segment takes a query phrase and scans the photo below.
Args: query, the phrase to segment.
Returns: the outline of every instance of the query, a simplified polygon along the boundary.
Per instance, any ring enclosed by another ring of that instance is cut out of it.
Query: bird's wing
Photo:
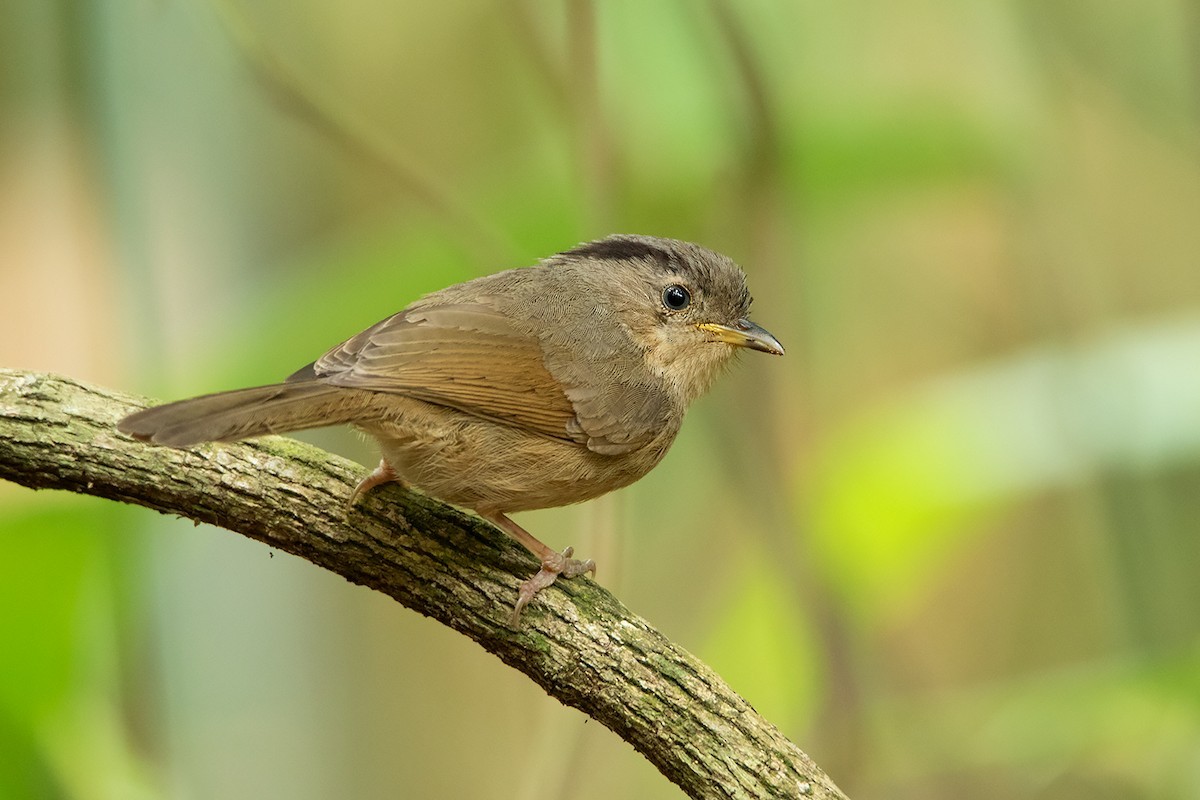
[[[523,333],[504,315],[487,306],[466,304],[412,308],[386,319],[336,347],[287,380],[317,379],[337,386],[400,394],[512,425],[555,438],[574,439],[567,426],[576,414],[573,405],[545,366],[538,338]]]
[[[529,330],[528,321],[515,320],[489,304],[457,303],[412,308],[386,319],[336,347],[288,380],[318,379],[337,386],[401,394],[549,436],[579,443],[598,453],[614,455],[634,450],[650,441],[665,425],[670,411],[664,393],[628,379],[627,351],[614,358],[611,345],[597,338],[582,347],[565,341],[545,343]],[[557,356],[547,358],[547,345]]]
[[[572,436],[583,442],[594,452],[615,455],[635,450],[647,444],[672,424],[672,406],[662,380],[648,370],[642,349],[635,343],[619,320],[591,309],[593,320],[585,337],[565,338],[566,326],[550,328],[550,340],[545,348],[547,366],[573,405],[575,416],[567,425]],[[583,309],[576,309],[577,318],[590,312]]]
[[[567,391],[577,413],[567,426],[573,438],[585,442],[590,450],[602,454],[617,455],[635,450],[647,444],[669,424],[670,410],[665,394],[649,386],[628,382],[619,382],[601,388],[577,387]]]

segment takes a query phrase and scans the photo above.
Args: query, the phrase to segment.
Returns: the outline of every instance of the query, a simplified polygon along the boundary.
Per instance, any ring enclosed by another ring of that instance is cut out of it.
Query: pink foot
[[[580,560],[571,558],[574,552],[573,547],[567,547],[561,554],[554,552],[543,561],[540,571],[522,583],[520,587],[518,597],[511,619],[512,626],[517,628],[522,609],[530,602],[537,593],[553,584],[560,575],[566,578],[573,578],[588,572],[595,574],[595,563],[592,559]]]
[[[346,506],[348,510],[353,507],[360,497],[379,485],[390,482],[402,482],[399,476],[385,460],[381,459],[378,467],[371,473],[359,482],[348,500]]]

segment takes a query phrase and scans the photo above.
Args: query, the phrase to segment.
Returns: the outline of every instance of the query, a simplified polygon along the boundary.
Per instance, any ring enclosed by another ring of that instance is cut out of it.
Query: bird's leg
[[[381,459],[378,467],[358,483],[346,504],[347,509],[352,508],[360,497],[377,486],[389,482],[403,482],[399,476],[385,459]]]
[[[517,600],[511,620],[514,627],[518,624],[521,611],[538,592],[554,583],[559,576],[570,578],[589,572],[595,574],[595,563],[592,559],[582,560],[571,558],[574,552],[572,547],[567,547],[561,554],[549,547],[502,513],[480,513],[483,517],[500,528],[533,553],[541,562],[541,570],[521,584]]]

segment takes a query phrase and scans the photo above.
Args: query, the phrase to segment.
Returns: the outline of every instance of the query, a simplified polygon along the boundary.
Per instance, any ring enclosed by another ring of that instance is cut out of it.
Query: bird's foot
[[[582,560],[571,558],[574,551],[573,547],[567,547],[562,553],[552,552],[542,563],[541,570],[521,584],[516,604],[511,619],[513,627],[517,627],[522,609],[530,602],[537,593],[553,584],[560,575],[565,578],[573,578],[588,572],[595,574],[595,563],[592,559]]]
[[[347,511],[351,509],[362,496],[377,486],[389,482],[402,482],[399,476],[385,459],[381,459],[378,467],[358,483],[346,504]]]

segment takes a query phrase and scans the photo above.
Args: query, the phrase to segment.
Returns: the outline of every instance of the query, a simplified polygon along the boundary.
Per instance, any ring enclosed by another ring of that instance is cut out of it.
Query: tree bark
[[[344,504],[364,468],[294,440],[275,436],[238,444],[211,444],[180,450],[145,445],[115,431],[116,420],[144,405],[137,398],[56,376],[0,369],[0,477],[29,487],[63,489],[135,504],[225,528],[302,557],[355,583],[370,587],[464,634],[537,683],[552,697],[589,715],[622,737],[693,798],[845,798],[813,761],[731,689],[712,670],[628,610],[603,588],[586,578],[558,582],[525,609],[519,630],[508,623],[518,583],[537,568],[528,554],[495,528],[440,502],[393,485],[379,488],[348,513]]]

